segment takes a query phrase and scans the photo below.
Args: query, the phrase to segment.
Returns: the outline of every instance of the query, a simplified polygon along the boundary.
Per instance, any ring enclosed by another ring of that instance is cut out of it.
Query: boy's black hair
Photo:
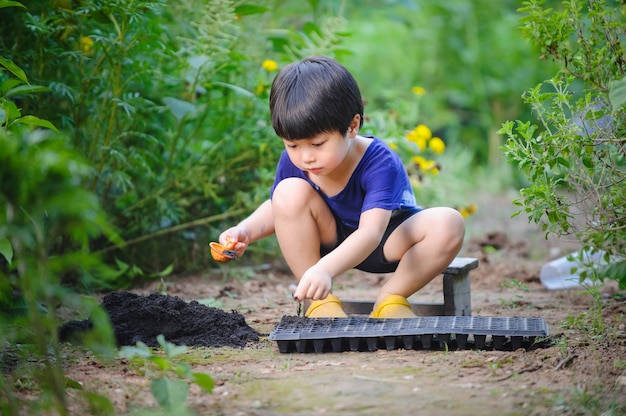
[[[270,108],[272,124],[277,135],[283,139],[292,140],[311,138],[321,133],[338,132],[343,135],[347,133],[351,122],[356,114],[360,114],[360,125],[363,125],[363,102],[357,82],[347,69],[337,62],[329,58],[321,56],[313,56],[287,66],[276,76],[273,82],[270,94]]]

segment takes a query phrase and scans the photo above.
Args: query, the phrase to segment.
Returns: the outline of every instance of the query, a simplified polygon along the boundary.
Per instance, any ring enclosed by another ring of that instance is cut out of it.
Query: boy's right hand
[[[245,230],[239,227],[232,227],[223,232],[219,237],[219,244],[225,245],[230,242],[232,244],[233,240],[237,242],[232,249],[236,254],[237,258],[240,258],[244,253],[249,243],[249,239],[248,234]]]

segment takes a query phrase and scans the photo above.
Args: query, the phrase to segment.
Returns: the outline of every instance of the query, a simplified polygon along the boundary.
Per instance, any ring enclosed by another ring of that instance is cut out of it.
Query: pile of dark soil
[[[166,341],[178,345],[216,347],[243,347],[250,341],[259,341],[259,333],[247,325],[243,316],[235,310],[229,313],[217,308],[205,306],[195,301],[186,302],[177,297],[154,293],[147,296],[143,296],[128,292],[115,292],[104,296],[102,303],[110,318],[118,345],[134,345],[140,341],[151,347],[158,347],[157,336],[162,333]],[[64,341],[75,338],[75,334],[91,328],[91,321],[72,321],[65,324],[60,331],[60,339]]]

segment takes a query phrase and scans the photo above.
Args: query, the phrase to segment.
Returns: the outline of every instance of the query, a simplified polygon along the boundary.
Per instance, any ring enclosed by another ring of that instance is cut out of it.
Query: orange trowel
[[[228,240],[225,245],[220,244],[216,242],[210,242],[209,245],[211,250],[211,254],[214,259],[219,262],[227,262],[236,259],[237,255],[234,249],[238,241]]]

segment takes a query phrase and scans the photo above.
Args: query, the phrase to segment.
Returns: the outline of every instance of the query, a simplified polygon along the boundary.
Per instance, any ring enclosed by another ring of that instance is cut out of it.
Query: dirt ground
[[[550,336],[542,347],[529,350],[506,351],[469,349],[461,351],[405,350],[330,353],[282,354],[268,336],[283,315],[295,315],[297,306],[291,298],[295,285],[284,268],[261,266],[253,270],[229,263],[228,279],[222,278],[224,270],[211,270],[202,275],[167,280],[167,293],[187,301],[196,300],[229,312],[235,309],[259,335],[259,341],[249,341],[244,348],[218,347],[194,347],[179,358],[192,366],[193,371],[211,375],[215,381],[213,392],[209,395],[193,384],[186,404],[200,415],[298,415],[327,414],[402,415],[410,413],[438,415],[541,415],[626,414],[626,304],[624,296],[611,282],[602,289],[602,323],[593,320],[593,298],[582,289],[549,291],[539,282],[539,271],[545,262],[573,251],[577,245],[568,241],[545,240],[542,233],[522,216],[511,219],[513,195],[481,198],[478,212],[467,220],[468,236],[461,255],[480,259],[479,267],[471,272],[472,312],[473,316],[542,317],[550,327]],[[67,376],[88,388],[110,397],[119,415],[140,407],[156,406],[144,368],[124,358],[105,364],[89,356],[68,363]],[[374,300],[379,285],[387,276],[352,271],[335,280],[334,293],[344,299]],[[438,277],[410,300],[416,302],[442,302],[442,278]],[[157,289],[155,284],[132,291],[147,296]],[[506,285],[513,279],[524,285]]]

